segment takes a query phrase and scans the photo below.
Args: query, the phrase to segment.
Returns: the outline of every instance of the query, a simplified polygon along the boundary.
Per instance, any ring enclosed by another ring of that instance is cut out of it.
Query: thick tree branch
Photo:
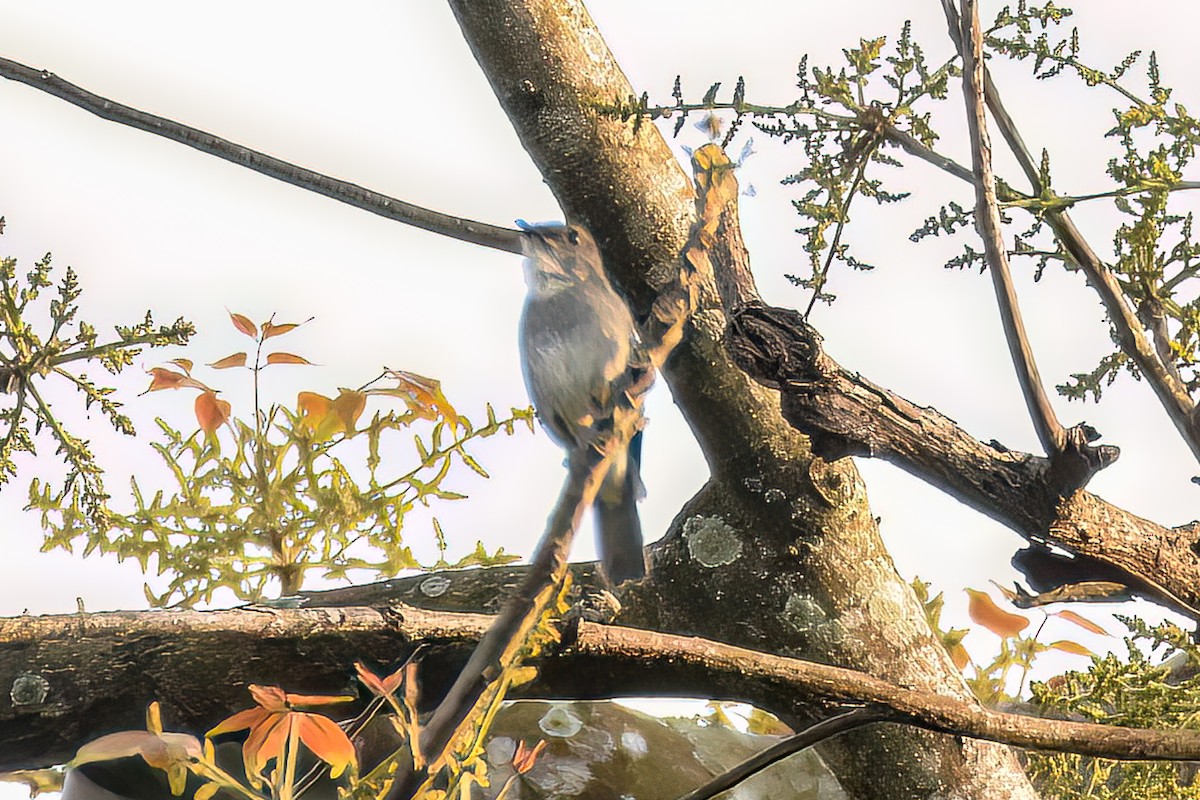
[[[203,731],[230,710],[250,704],[243,690],[247,682],[278,684],[329,693],[351,687],[349,664],[355,659],[429,644],[420,674],[427,693],[437,697],[445,689],[438,674],[458,663],[494,622],[494,617],[397,607],[388,610],[357,608],[322,610],[245,608],[218,612],[121,612],[0,619],[0,675],[7,686],[21,681],[18,702],[0,710],[0,769],[30,768],[63,761],[80,742],[117,727],[140,728],[146,702],[160,699],[170,728]],[[582,622],[568,650],[542,659],[531,695],[596,698],[648,693],[741,700],[789,716],[799,707],[832,709],[864,705],[899,723],[934,731],[1033,748],[1120,759],[1200,760],[1200,732],[1121,728],[1003,713],[933,692],[904,688],[861,672],[747,649],[705,639]],[[214,646],[238,642],[228,678],[196,692],[214,674]],[[35,684],[45,687],[42,695],[25,693],[22,687]],[[104,654],[101,662],[77,660]]]
[[[975,0],[964,0],[962,30],[963,84],[971,146],[976,199],[975,219],[979,233],[983,240],[986,259],[992,280],[1006,340],[1026,405],[1045,454],[1053,458],[1058,457],[1066,450],[1066,434],[1047,397],[1024,325],[1008,265],[1006,250],[1003,242],[983,97],[983,44]]]
[[[20,82],[60,98],[104,119],[133,127],[166,138],[263,174],[381,216],[463,241],[514,253],[521,253],[520,231],[461,218],[427,209],[289,163],[192,127],[138,110],[94,94],[62,79],[48,71],[40,70],[0,57],[0,77]]]
[[[1066,210],[1049,210],[1046,216],[1053,232],[1087,277],[1088,283],[1098,294],[1114,329],[1119,346],[1132,359],[1149,383],[1169,417],[1196,458],[1200,461],[1200,421],[1197,417],[1196,404],[1159,358],[1122,293],[1120,286],[1112,272],[1099,258],[1078,229]],[[1005,140],[1037,195],[1043,192],[1039,169],[1007,110],[1003,106],[996,88],[985,66],[983,83],[985,99]],[[951,36],[961,55],[965,53],[961,25],[952,0],[941,0]]]
[[[755,378],[783,393],[783,414],[795,427],[810,436],[814,452],[831,461],[849,455],[880,458],[900,467],[1034,541],[1049,542],[1116,568],[1126,584],[1146,596],[1200,619],[1200,522],[1169,529],[1133,515],[1085,491],[1063,484],[1051,461],[974,439],[934,408],[921,407],[838,365],[822,351],[820,337],[796,312],[752,303],[737,310],[730,323],[730,342],[736,359]],[[1090,451],[1101,467],[1116,457],[1115,448],[1100,447]]]

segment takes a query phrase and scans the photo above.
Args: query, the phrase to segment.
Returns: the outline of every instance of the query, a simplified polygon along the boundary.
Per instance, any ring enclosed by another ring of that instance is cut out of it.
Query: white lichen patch
[[[841,641],[847,632],[842,621],[834,617],[811,596],[797,593],[789,595],[781,615],[784,622],[798,632],[807,636],[820,638],[830,644]]]
[[[694,516],[685,522],[683,532],[690,556],[702,566],[712,568],[729,564],[739,558],[742,552],[742,544],[733,528],[717,517]]]
[[[450,585],[450,579],[446,577],[435,575],[426,579],[419,584],[419,589],[421,593],[428,597],[438,597],[444,594],[448,589]]]
[[[14,706],[42,704],[45,700],[50,687],[49,682],[40,675],[28,673],[17,676],[10,689],[10,698]]]
[[[622,733],[620,741],[622,750],[631,757],[635,759],[641,758],[648,754],[648,744],[645,738],[637,731],[628,730]]]
[[[572,709],[564,705],[554,705],[539,721],[539,727],[546,735],[558,738],[569,738],[578,733],[583,728],[583,722]]]
[[[562,758],[543,754],[533,769],[524,777],[541,791],[543,796],[554,797],[569,797],[582,794],[592,781],[593,775],[589,767],[574,757]]]

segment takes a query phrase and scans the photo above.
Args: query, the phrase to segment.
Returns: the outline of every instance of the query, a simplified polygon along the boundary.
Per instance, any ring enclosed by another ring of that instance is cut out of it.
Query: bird
[[[590,233],[580,225],[557,223],[530,224],[518,221],[524,233],[523,248],[527,293],[521,317],[519,342],[524,381],[540,422],[553,440],[569,452],[592,445],[594,432],[605,423],[620,399],[617,392],[645,392],[651,367],[628,306],[609,282],[598,247]],[[640,475],[641,435],[640,429],[626,442],[616,441],[618,450],[597,494],[594,509],[598,552],[604,577],[613,586],[645,577],[646,569],[637,501],[645,494]],[[640,414],[640,402],[626,404]]]

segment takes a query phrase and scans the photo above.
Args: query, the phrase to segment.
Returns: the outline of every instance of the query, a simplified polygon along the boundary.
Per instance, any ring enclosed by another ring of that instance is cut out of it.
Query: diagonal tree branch
[[[1146,378],[1172,422],[1197,459],[1200,460],[1200,422],[1197,418],[1196,404],[1159,358],[1125,299],[1116,278],[1083,237],[1066,210],[1051,210],[1045,215],[1054,233],[1081,269],[1100,298],[1115,332],[1119,346],[1134,362]],[[985,66],[983,88],[986,103],[993,114],[1002,135],[1037,195],[1043,191],[1038,167],[1003,103]],[[960,22],[952,0],[941,0],[951,38],[962,55],[965,51]]]
[[[35,69],[0,56],[0,76],[22,83],[60,98],[104,119],[133,127],[166,138],[263,174],[381,216],[466,242],[514,253],[521,253],[519,231],[444,214],[375,192],[357,185],[315,172],[189,126],[141,111],[94,94],[47,71]]]
[[[782,392],[784,418],[811,438],[814,452],[831,461],[850,455],[880,458],[898,466],[1035,542],[1050,542],[1084,558],[1074,566],[1096,572],[1096,561],[1111,568],[1101,579],[1124,583],[1143,595],[1194,618],[1200,618],[1200,522],[1169,529],[1136,516],[1062,480],[1064,476],[1050,460],[1009,450],[998,443],[980,443],[935,409],[918,406],[836,363],[822,351],[820,337],[796,312],[751,302],[732,311],[729,335],[735,359],[756,379]],[[1087,452],[1097,470],[1115,458],[1115,447],[1099,447]]]
[[[983,44],[975,0],[963,0],[962,34],[963,83],[971,145],[976,199],[976,223],[982,238],[1006,340],[1028,410],[1045,453],[1053,458],[1064,452],[1066,445],[1066,434],[1047,397],[1025,329],[1012,280],[1002,237],[983,96]]]

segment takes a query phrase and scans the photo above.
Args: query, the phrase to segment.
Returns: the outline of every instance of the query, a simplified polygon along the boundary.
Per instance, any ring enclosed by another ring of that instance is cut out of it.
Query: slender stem
[[[104,119],[133,127],[172,140],[263,174],[381,216],[467,242],[514,253],[521,253],[521,235],[519,231],[461,218],[427,209],[292,164],[189,126],[135,109],[94,94],[64,80],[48,71],[37,69],[0,57],[0,77],[20,82],[60,98]]]
[[[798,733],[781,741],[721,774],[678,800],[708,800],[738,784],[769,766],[793,754],[833,737],[866,725],[898,719],[899,715],[889,709],[869,706],[855,709],[817,723]]]
[[[1200,426],[1196,419],[1196,405],[1184,387],[1174,380],[1159,359],[1123,294],[1119,282],[1090,246],[1065,210],[1052,210],[1045,215],[1052,230],[1099,296],[1115,332],[1118,345],[1133,361],[1141,374],[1145,376],[1167,414],[1195,457],[1200,461]],[[1038,195],[1042,189],[1039,169],[1003,104],[986,68],[984,68],[984,96],[1003,137]],[[961,27],[952,0],[940,0],[947,18],[949,33],[959,50],[963,52]]]
[[[976,196],[976,223],[983,241],[1007,343],[1027,407],[1045,453],[1052,457],[1064,451],[1066,440],[1065,433],[1054,412],[1042,383],[1023,322],[1012,281],[1001,231],[1001,224],[991,163],[991,149],[986,126],[983,92],[983,45],[975,0],[964,0],[962,24],[964,88],[973,158]]]
[[[870,138],[863,150],[859,164],[842,206],[834,238],[832,242],[823,267],[819,276],[814,276],[814,280],[819,280],[819,284],[814,286],[812,295],[803,315],[807,321],[825,284],[832,261],[835,256],[842,236],[846,226],[846,217],[851,203],[861,183],[872,152],[874,151],[876,138],[874,134],[867,134]]]

